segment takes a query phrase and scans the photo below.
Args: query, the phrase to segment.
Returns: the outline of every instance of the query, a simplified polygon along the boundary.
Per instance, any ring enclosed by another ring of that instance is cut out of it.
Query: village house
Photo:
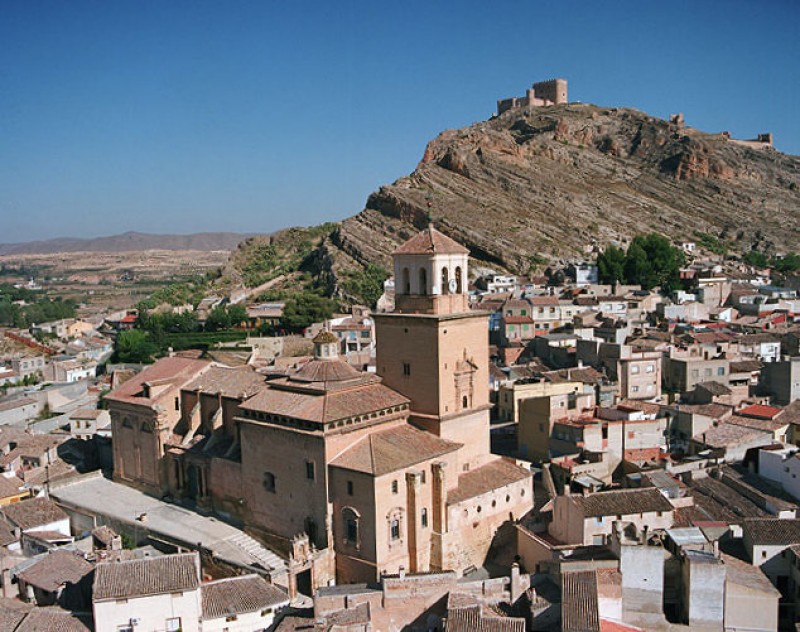
[[[202,583],[199,555],[195,552],[142,559],[99,563],[95,572],[92,600],[96,632],[116,632],[127,629],[210,632],[250,632],[271,627],[278,612],[289,604],[289,599],[286,593],[255,575],[239,576]]]

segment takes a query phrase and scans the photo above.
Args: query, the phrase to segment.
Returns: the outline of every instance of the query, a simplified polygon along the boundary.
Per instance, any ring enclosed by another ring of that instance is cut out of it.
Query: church
[[[374,314],[377,340],[376,374],[359,372],[338,357],[338,339],[324,330],[314,338],[314,358],[287,376],[269,380],[248,367],[230,368],[203,361],[172,357],[162,359],[107,396],[112,421],[115,479],[154,494],[192,503],[238,523],[290,559],[291,589],[306,592],[331,583],[373,582],[386,573],[454,570],[460,573],[483,564],[495,533],[503,523],[516,520],[532,508],[533,492],[531,472],[514,461],[491,454],[489,444],[488,315],[470,310],[467,294],[469,250],[430,226],[393,252],[396,295],[394,312]]]

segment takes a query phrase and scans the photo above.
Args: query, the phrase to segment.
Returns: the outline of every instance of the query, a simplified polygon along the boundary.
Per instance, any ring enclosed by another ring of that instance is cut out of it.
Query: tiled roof
[[[242,404],[241,409],[309,421],[325,423],[409,404],[409,400],[395,391],[383,385],[377,378],[357,380],[353,383],[343,384],[335,390],[315,388],[315,384],[305,388],[286,379],[275,380],[266,388]]]
[[[24,619],[27,614],[34,606],[15,599],[0,597],[0,630],[12,631],[16,629],[19,623]]]
[[[781,412],[781,408],[758,404],[753,404],[739,410],[738,413],[740,415],[762,419],[773,419]]]
[[[5,506],[0,509],[7,519],[22,530],[32,529],[44,525],[58,521],[68,519],[68,515],[52,500],[45,498],[32,498]]]
[[[60,608],[49,607],[45,608],[33,608],[21,624],[16,628],[15,632],[88,632],[92,630],[90,618],[76,615]]]
[[[745,518],[762,517],[769,515],[766,511],[757,506],[753,501],[739,493],[724,483],[712,477],[705,477],[690,481],[691,493],[694,499],[696,512],[686,512],[686,508],[680,511],[692,514],[691,520],[716,521],[723,521],[738,524]]]
[[[655,488],[642,488],[640,489],[630,489],[601,492],[585,495],[578,495],[572,496],[573,501],[582,510],[584,517],[593,517],[613,515],[627,515],[652,512],[673,512],[673,507],[667,499]]]
[[[754,545],[791,545],[800,543],[800,519],[756,518],[742,522],[743,533]]]
[[[462,474],[458,477],[458,486],[448,492],[447,501],[448,505],[453,505],[488,492],[527,479],[531,479],[532,475],[530,471],[518,465],[512,459],[499,458],[487,464]]]
[[[446,441],[426,431],[419,430],[407,424],[375,432],[364,437],[331,462],[331,466],[362,472],[378,476],[409,467],[421,462],[429,460],[457,450],[461,447],[461,444]]]
[[[494,616],[488,616],[483,613],[480,605],[463,608],[449,609],[444,627],[445,632],[525,632],[525,619],[521,618]]]
[[[267,583],[264,579],[256,575],[247,575],[219,580],[201,585],[203,619],[210,619],[259,611],[266,608],[289,602],[288,594],[275,586]]]
[[[263,388],[265,381],[263,376],[258,374],[249,366],[233,368],[214,366],[182,388],[188,391],[200,391],[211,394],[220,394],[225,397],[236,398],[245,398],[253,395]]]
[[[33,405],[37,404],[37,401],[31,398],[25,397],[18,397],[4,401],[0,401],[0,412],[11,410],[25,406]]]
[[[24,482],[15,476],[8,477],[4,476],[0,476],[0,499],[16,496],[26,492],[20,488],[24,485]]]
[[[56,592],[59,587],[68,583],[76,584],[93,570],[93,566],[77,553],[64,550],[54,550],[35,563],[17,575],[25,582],[47,592]]]
[[[716,403],[708,404],[679,404],[669,407],[679,412],[685,412],[702,415],[716,419],[722,419],[731,415],[733,411],[732,407]]]
[[[747,563],[735,557],[722,553],[721,557],[725,565],[726,571],[726,581],[730,582],[763,592],[775,596],[779,596],[780,594],[760,568]]]
[[[561,631],[566,632],[600,632],[599,609],[597,587],[597,576],[595,571],[562,572],[562,593],[561,616],[562,620]]]
[[[532,324],[534,323],[533,319],[529,316],[503,316],[503,322],[508,325],[509,324]]]
[[[730,361],[730,373],[750,373],[761,370],[763,366],[762,362],[758,360],[744,360],[740,361]]]
[[[705,431],[693,437],[693,441],[712,448],[729,448],[736,447],[771,437],[771,433],[764,430],[753,428],[745,425],[723,422],[716,426],[712,426]]]
[[[748,417],[737,415],[733,415],[725,422],[727,423],[772,433],[787,425],[789,422],[777,419]]]
[[[469,250],[457,242],[431,226],[430,226],[407,241],[396,249],[392,254],[469,254]]]
[[[95,573],[93,592],[93,600],[100,600],[137,597],[196,589],[200,586],[199,567],[199,559],[196,553],[188,553],[118,562],[110,562],[98,564]]]
[[[105,400],[151,405],[158,401],[162,393],[157,394],[152,398],[143,397],[146,383],[160,386],[167,385],[174,387],[180,387],[197,377],[211,366],[209,362],[175,356],[162,358],[125,382],[106,396]],[[166,389],[167,393],[172,389]]]
[[[719,382],[715,381],[709,381],[696,384],[696,388],[701,388],[707,391],[713,395],[719,396],[728,395],[732,392],[730,388]]]

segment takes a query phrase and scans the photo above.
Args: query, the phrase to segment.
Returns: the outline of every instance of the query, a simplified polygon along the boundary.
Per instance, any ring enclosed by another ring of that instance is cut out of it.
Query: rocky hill
[[[344,281],[371,262],[389,268],[391,250],[433,218],[436,227],[468,246],[476,259],[493,267],[523,273],[544,262],[583,257],[594,248],[613,242],[624,243],[638,233],[655,231],[676,239],[715,238],[735,254],[755,248],[768,253],[797,250],[800,228],[800,157],[783,154],[769,146],[732,140],[725,134],[706,133],[629,109],[603,108],[582,103],[526,109],[516,109],[463,129],[445,131],[429,143],[415,172],[371,194],[364,210],[322,235],[314,228],[319,243],[304,258],[302,267],[329,291],[350,300]]]
[[[183,235],[164,235],[135,232],[128,232],[119,235],[90,238],[60,238],[42,241],[6,244],[0,244],[0,255],[39,254],[78,252],[123,252],[153,250],[173,250],[186,251],[190,250],[211,251],[233,250],[241,242],[249,236],[247,234],[231,233],[199,233]]]

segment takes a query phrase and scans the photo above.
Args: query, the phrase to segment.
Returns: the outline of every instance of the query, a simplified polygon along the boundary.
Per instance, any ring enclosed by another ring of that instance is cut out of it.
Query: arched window
[[[342,509],[342,515],[344,526],[344,531],[343,538],[345,543],[350,544],[358,548],[360,547],[360,521],[361,517],[358,511],[350,507],[346,507]]]
[[[462,293],[462,277],[461,266],[455,268],[455,272],[456,288],[456,292],[460,294]]]
[[[419,273],[419,294],[424,295],[428,294],[427,283],[427,272],[425,268],[420,268]]]
[[[410,279],[410,274],[408,268],[403,268],[402,273],[402,293],[407,294],[411,294]]]
[[[467,408],[469,407],[468,400],[468,398],[465,394],[462,399],[462,408],[466,409]]]
[[[402,531],[403,509],[400,507],[396,507],[387,514],[387,521],[389,541],[390,545],[402,538]]]
[[[443,267],[441,273],[441,288],[442,286],[441,294],[449,294],[449,290],[448,286],[449,280],[449,272],[447,267]]]

